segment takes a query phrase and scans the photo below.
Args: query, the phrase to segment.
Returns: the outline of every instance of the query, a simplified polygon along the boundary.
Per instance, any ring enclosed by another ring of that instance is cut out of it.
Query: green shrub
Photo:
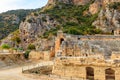
[[[18,44],[21,43],[21,39],[18,37],[17,36],[15,40]]]
[[[21,47],[19,48],[17,49],[19,50],[25,50]]]
[[[27,60],[29,57],[30,50],[26,50],[28,51],[25,51],[24,56]]]
[[[10,45],[6,44],[3,44],[2,47],[2,49],[10,49]]]
[[[17,44],[21,43],[21,39],[17,36],[14,36],[12,39],[12,41],[16,42]]]
[[[120,11],[120,2],[115,2],[110,4],[109,3],[109,7],[115,9],[119,9]]]
[[[58,25],[56,29],[52,29],[48,31],[43,34],[43,38],[48,38],[50,34],[53,35],[57,35],[57,31],[59,28],[59,27]]]
[[[32,23],[32,19],[28,19],[27,22]]]
[[[37,14],[35,11],[34,16],[38,16],[38,12]]]
[[[24,22],[25,22],[26,18],[25,17],[21,20]]]
[[[35,45],[31,44],[29,44],[27,48],[29,50],[35,50],[35,48],[36,50]]]
[[[17,50],[17,48],[13,47],[12,50]]]
[[[42,17],[42,21],[47,22],[46,17]]]

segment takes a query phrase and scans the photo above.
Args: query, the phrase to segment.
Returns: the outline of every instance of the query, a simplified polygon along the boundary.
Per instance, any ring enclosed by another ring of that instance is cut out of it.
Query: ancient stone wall
[[[29,54],[29,59],[32,60],[43,60],[47,61],[51,60],[51,59],[53,56],[53,52],[51,51],[31,51]]]
[[[106,57],[108,58],[109,56],[109,59],[113,51],[118,52],[120,51],[120,36],[118,35],[119,36],[109,35],[92,35],[84,36],[70,35],[61,33],[56,37],[55,44],[55,53],[56,55],[67,56],[79,56],[83,55],[81,56],[86,55],[84,56],[98,54],[102,54]]]
[[[57,58],[55,61],[52,73],[57,75],[64,76],[73,77],[82,78],[84,79],[89,78],[89,80],[91,76],[91,80],[105,80],[109,77],[110,80],[110,77],[109,73],[107,73],[107,70],[115,72],[112,74],[112,78],[111,79],[114,78],[113,80],[119,80],[120,78],[120,72],[119,68],[120,70],[119,66],[120,66],[119,64],[117,65],[110,63],[106,63],[104,60],[100,59],[99,60],[95,59],[95,56],[94,58],[90,58],[87,60],[85,59],[84,61],[84,58],[68,58],[62,57],[64,58]],[[88,72],[90,71],[86,69],[89,68],[93,69],[93,72],[94,73],[89,75],[89,73],[92,73],[91,69],[90,72]]]
[[[29,54],[29,59],[32,60],[37,60],[44,59],[44,53],[39,51],[31,51]]]

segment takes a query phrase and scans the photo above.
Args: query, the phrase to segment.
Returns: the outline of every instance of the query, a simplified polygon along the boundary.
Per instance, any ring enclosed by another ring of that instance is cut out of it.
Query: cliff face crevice
[[[103,9],[101,10],[97,19],[93,24],[95,26],[97,27],[95,28],[98,28],[104,31],[104,32],[111,33],[118,28],[120,28],[120,20],[119,22],[120,16],[120,12],[116,10],[108,8]]]

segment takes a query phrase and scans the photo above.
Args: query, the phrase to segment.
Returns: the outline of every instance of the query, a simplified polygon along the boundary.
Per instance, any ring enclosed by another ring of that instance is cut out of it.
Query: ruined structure
[[[118,35],[98,35],[80,36],[70,35],[62,33],[62,31],[59,31],[57,37],[55,41],[55,56],[56,56],[52,73],[57,75],[71,77],[75,77],[83,79],[94,80],[119,80],[120,78],[120,54],[119,56],[120,48],[120,36]]]
[[[90,56],[73,57],[59,57],[56,59],[54,64],[55,64],[53,68],[53,74],[64,76],[73,77],[82,78],[80,79],[97,80],[119,80],[120,78],[120,60],[112,59],[109,60],[105,60],[102,56],[98,55],[92,55]]]
[[[63,31],[59,31],[55,41],[55,53],[58,53],[58,55],[67,56],[81,56],[83,53],[83,55],[85,54],[89,55],[87,54],[95,54],[102,53],[105,57],[106,58],[110,57],[113,51],[115,52],[119,52],[120,50],[120,38],[119,33],[115,33],[115,35],[88,35],[84,36],[80,35],[75,35],[65,34],[61,32]],[[62,52],[61,54],[58,52]],[[57,54],[56,55],[57,57]]]

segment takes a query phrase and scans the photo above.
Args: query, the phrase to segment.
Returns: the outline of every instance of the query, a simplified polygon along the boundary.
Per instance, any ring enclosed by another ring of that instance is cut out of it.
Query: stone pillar
[[[105,69],[102,67],[95,67],[94,70],[94,79],[97,80],[105,80]]]
[[[56,54],[60,47],[60,39],[58,38],[56,38],[55,43],[55,54]]]
[[[55,55],[60,48],[60,42],[63,37],[63,32],[62,31],[58,31],[57,36],[55,40]]]
[[[116,68],[115,71],[115,80],[120,80],[120,68]]]

